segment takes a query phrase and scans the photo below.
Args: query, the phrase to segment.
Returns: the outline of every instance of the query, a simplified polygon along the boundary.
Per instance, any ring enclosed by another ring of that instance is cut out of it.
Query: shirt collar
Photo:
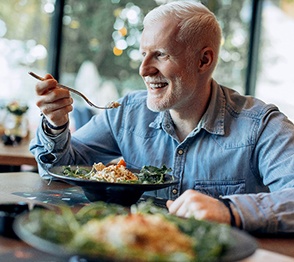
[[[222,135],[224,135],[225,131],[224,130],[224,123],[225,113],[226,101],[225,96],[223,92],[223,90],[220,85],[218,85],[216,81],[212,80],[211,87],[211,92],[212,90],[210,101],[207,109],[200,121],[198,125],[198,128],[203,128],[207,131],[213,134]]]
[[[160,129],[162,126],[163,122],[166,117],[169,117],[166,115],[169,115],[169,112],[167,111],[162,111],[164,112],[159,112],[157,116],[154,121],[150,123],[149,127],[157,129]]]

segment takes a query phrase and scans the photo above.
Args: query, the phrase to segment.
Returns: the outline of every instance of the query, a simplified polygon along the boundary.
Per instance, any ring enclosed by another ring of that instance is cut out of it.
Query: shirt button
[[[175,187],[172,191],[172,192],[175,196],[178,192],[178,191]]]
[[[179,149],[177,153],[180,155],[181,155],[185,152],[181,149]]]
[[[170,124],[166,124],[166,128],[169,129],[170,128]]]

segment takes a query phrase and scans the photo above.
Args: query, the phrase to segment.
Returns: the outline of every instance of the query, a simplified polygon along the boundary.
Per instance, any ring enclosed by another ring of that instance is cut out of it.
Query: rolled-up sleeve
[[[294,188],[288,188],[279,191],[268,193],[251,194],[241,195],[232,195],[227,197],[232,201],[239,213],[241,218],[242,224],[243,229],[250,232],[283,233],[289,232],[293,233],[294,223],[293,213],[294,207]]]
[[[70,158],[70,155],[64,154],[67,149],[67,144],[69,140],[68,137],[70,134],[69,130],[67,129],[63,132],[57,136],[50,136],[46,135],[42,128],[42,122],[40,122],[37,132],[36,136],[32,140],[30,143],[29,149],[35,157],[38,163],[38,170],[41,177],[46,178],[49,176],[47,171],[56,161],[62,157],[66,157]],[[65,163],[69,161],[64,159]]]

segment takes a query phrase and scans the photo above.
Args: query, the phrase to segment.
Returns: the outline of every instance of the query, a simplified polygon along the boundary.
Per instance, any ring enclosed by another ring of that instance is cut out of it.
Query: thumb
[[[172,200],[167,200],[166,205],[168,209],[169,209],[169,208],[172,204],[174,201]]]

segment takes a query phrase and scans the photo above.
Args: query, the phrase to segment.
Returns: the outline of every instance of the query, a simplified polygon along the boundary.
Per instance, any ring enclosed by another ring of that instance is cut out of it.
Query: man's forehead
[[[140,46],[142,47],[147,46],[155,46],[153,45],[167,47],[169,42],[169,45],[174,42],[175,43],[177,38],[178,30],[179,30],[177,24],[178,23],[174,23],[167,21],[161,20],[159,21],[155,21],[146,25],[143,30],[141,38],[141,42]]]

